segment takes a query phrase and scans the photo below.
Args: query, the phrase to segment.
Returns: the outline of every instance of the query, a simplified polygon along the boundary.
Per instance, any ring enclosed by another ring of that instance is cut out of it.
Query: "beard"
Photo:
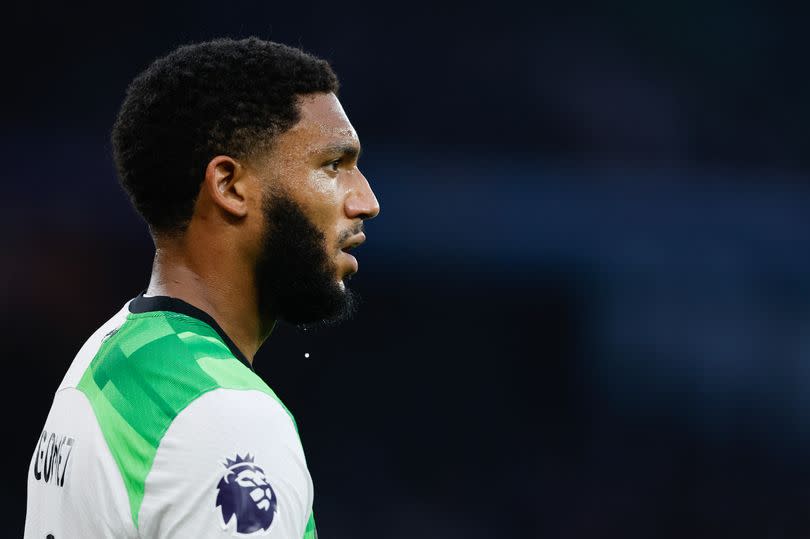
[[[256,270],[257,286],[260,312],[298,326],[309,327],[334,324],[349,318],[354,314],[356,306],[356,296],[346,285],[348,277],[344,279],[342,284],[336,279],[337,267],[327,248],[324,235],[308,217],[297,203],[284,193],[266,193],[263,202],[263,209],[265,220],[265,230]]]

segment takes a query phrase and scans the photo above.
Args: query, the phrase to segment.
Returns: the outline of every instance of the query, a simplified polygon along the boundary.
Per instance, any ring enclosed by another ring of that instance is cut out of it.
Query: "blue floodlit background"
[[[365,301],[354,322],[316,333],[280,325],[255,360],[257,370],[296,414],[314,482],[320,537],[329,538],[794,538],[810,536],[810,204],[810,77],[806,68],[808,11],[725,1],[636,2],[550,7],[512,3],[200,2],[75,5],[50,3],[10,7],[3,35],[2,206],[2,335],[5,352],[5,468],[2,504],[9,537],[22,534],[27,465],[59,381],[85,337],[147,284],[153,249],[145,229],[116,183],[107,136],[128,82],[154,58],[183,43],[215,37],[256,35],[296,45],[331,60],[342,81],[341,99],[364,144],[361,166],[381,201],[382,214],[367,226],[369,241],[359,252],[361,271],[353,282]]]

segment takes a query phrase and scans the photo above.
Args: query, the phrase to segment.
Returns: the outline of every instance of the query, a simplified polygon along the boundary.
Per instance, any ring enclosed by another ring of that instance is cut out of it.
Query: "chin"
[[[337,281],[342,284],[347,285],[356,274],[357,273],[355,269],[350,267],[348,267],[342,270],[344,271],[339,271],[337,277]]]
[[[304,329],[312,329],[320,327],[327,327],[335,325],[352,318],[356,311],[358,299],[355,293],[342,281],[338,281],[337,285],[333,290],[332,296],[328,303],[317,306],[310,305],[309,309],[304,308],[299,311],[281,317],[286,321]]]

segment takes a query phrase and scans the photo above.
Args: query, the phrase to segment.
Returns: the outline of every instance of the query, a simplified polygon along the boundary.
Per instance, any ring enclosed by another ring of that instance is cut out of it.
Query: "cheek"
[[[326,236],[327,242],[334,241],[343,211],[343,203],[337,180],[324,172],[316,172],[311,175],[306,191],[302,193],[302,204],[311,220]]]

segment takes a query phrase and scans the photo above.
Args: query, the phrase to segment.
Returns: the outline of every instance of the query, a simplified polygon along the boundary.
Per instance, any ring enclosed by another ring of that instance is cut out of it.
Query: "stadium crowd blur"
[[[7,422],[2,506],[10,537],[22,533],[27,465],[56,387],[84,338],[147,284],[153,245],[115,180],[108,134],[128,81],[154,58],[181,43],[226,35],[255,35],[302,47],[330,60],[342,81],[341,99],[364,144],[361,165],[381,201],[382,213],[367,228],[369,240],[358,252],[361,271],[353,281],[364,302],[354,322],[312,333],[281,324],[257,356],[256,369],[296,414],[315,485],[319,533],[327,538],[723,538],[810,537],[810,332],[810,77],[806,68],[808,10],[780,11],[779,5],[687,0],[661,3],[621,0],[599,7],[526,7],[519,3],[219,3],[204,1],[163,4],[17,5],[2,38],[4,67],[2,141],[4,184],[0,222],[4,235],[2,322]]]

